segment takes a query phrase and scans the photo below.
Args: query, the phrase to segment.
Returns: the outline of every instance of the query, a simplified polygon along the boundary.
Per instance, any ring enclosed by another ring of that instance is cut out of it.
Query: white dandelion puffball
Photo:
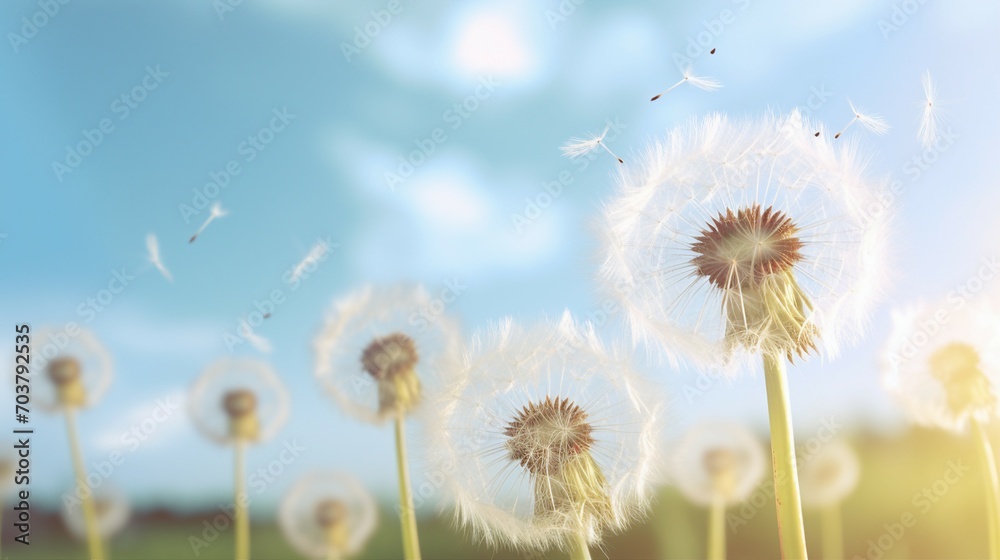
[[[742,425],[725,422],[710,422],[695,426],[684,437],[678,445],[674,459],[673,477],[677,487],[685,497],[694,503],[705,506],[720,502],[728,506],[745,500],[757,486],[767,471],[767,462],[762,444],[752,432]]]
[[[289,411],[289,395],[281,379],[267,363],[250,359],[221,359],[209,365],[192,387],[188,400],[188,411],[195,425],[206,437],[220,444],[229,444],[239,442],[259,442],[269,440],[283,426]]]
[[[118,533],[126,526],[131,514],[131,509],[125,496],[119,491],[105,485],[94,492],[92,498],[95,510],[97,531],[101,538],[108,538]],[[70,533],[79,540],[87,540],[87,530],[82,501],[75,500],[65,500],[61,513],[62,520]]]
[[[305,476],[294,485],[282,501],[279,512],[279,523],[285,536],[297,551],[307,557],[321,559],[347,557],[359,553],[373,534],[377,523],[377,507],[374,499],[356,478],[347,473],[339,472],[315,472]]]
[[[65,408],[86,408],[98,403],[110,385],[113,375],[113,361],[111,355],[92,332],[77,326],[72,329],[48,327],[39,328],[31,337],[31,346],[34,362],[31,367],[32,378],[37,381],[32,385],[32,402],[45,411],[53,412]]]
[[[369,286],[335,302],[314,344],[316,360],[315,374],[327,392],[344,411],[360,420],[378,424],[401,413],[410,413],[421,403],[427,385],[431,383],[433,392],[443,370],[459,356],[461,347],[461,334],[457,322],[447,315],[443,297],[434,298],[421,286],[397,286],[378,289]]]
[[[804,507],[817,509],[831,506],[841,503],[855,488],[860,477],[860,462],[853,448],[845,440],[837,439],[823,445],[814,455],[800,459],[798,467],[802,503]]]
[[[902,406],[910,419],[919,424],[963,433],[971,419],[986,423],[998,416],[997,386],[1000,381],[1000,305],[981,294],[974,300],[949,299],[936,305],[920,304],[893,312],[893,329],[882,356],[883,384]]]
[[[759,354],[803,356],[816,349],[834,355],[842,342],[855,340],[866,325],[872,300],[879,294],[889,210],[879,195],[885,181],[871,182],[862,174],[865,159],[851,143],[837,144],[814,136],[814,129],[796,111],[788,115],[736,120],[716,113],[670,131],[665,139],[649,148],[641,165],[623,167],[616,195],[604,208],[602,279],[623,305],[635,339],[658,347],[674,364],[680,356],[701,367],[740,372],[759,360]]]
[[[432,409],[437,416],[427,422],[434,465],[455,500],[457,520],[489,544],[501,543],[523,549],[566,548],[572,536],[584,536],[591,545],[598,542],[605,531],[619,531],[646,511],[659,454],[658,431],[665,404],[654,387],[647,385],[621,356],[603,347],[590,324],[576,325],[567,312],[558,323],[548,321],[526,329],[509,320],[474,336],[461,364],[450,381],[451,388]]]

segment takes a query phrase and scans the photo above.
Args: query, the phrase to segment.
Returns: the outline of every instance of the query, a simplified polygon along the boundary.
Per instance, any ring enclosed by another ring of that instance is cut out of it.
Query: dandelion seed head
[[[357,479],[347,473],[335,472],[315,472],[306,475],[291,488],[280,505],[278,520],[283,533],[296,550],[305,556],[322,560],[333,557],[348,557],[360,553],[372,535],[377,525],[377,506],[373,498]]]
[[[113,361],[111,355],[91,331],[77,327],[74,335],[65,328],[42,327],[35,332],[32,343],[35,372],[44,372],[43,382],[32,384],[32,401],[45,411],[53,412],[68,408],[86,408],[94,405],[103,397],[113,377]]]
[[[458,324],[444,309],[442,300],[434,298],[421,286],[395,286],[379,288],[366,287],[334,303],[321,330],[314,343],[316,362],[315,374],[327,392],[346,413],[367,422],[380,423],[401,413],[417,413],[426,388],[433,392],[440,383],[440,373],[449,362],[457,359],[462,345]]]
[[[429,408],[428,432],[433,464],[449,472],[447,489],[455,504],[457,520],[486,543],[503,543],[521,549],[566,548],[570,535],[583,534],[591,544],[599,543],[604,533],[621,531],[647,510],[659,457],[658,432],[664,409],[657,391],[638,376],[619,349],[604,347],[589,323],[579,325],[566,313],[559,322],[545,321],[529,329],[508,320],[474,336],[461,362],[449,372],[448,390],[441,392]]]
[[[127,500],[121,491],[103,484],[100,488],[94,489],[93,500],[96,516],[96,526],[99,537],[106,539],[120,532],[127,524],[131,515],[131,509]],[[87,529],[81,500],[65,500],[60,513],[64,524],[72,536],[80,540],[87,540]]]
[[[694,426],[678,444],[674,461],[673,478],[680,492],[694,503],[705,506],[721,501],[724,505],[731,505],[746,499],[764,476],[767,467],[764,451],[756,436],[742,425],[724,422],[710,422]]]
[[[922,303],[893,311],[893,329],[882,355],[883,385],[900,403],[911,420],[922,425],[940,428],[959,433],[964,431],[971,419],[987,423],[1000,413],[997,390],[1000,379],[1000,307],[992,294],[981,294],[957,310],[950,301],[941,302],[934,306]]]
[[[812,136],[816,128],[795,112],[788,115],[738,120],[715,114],[671,130],[663,141],[650,147],[640,165],[623,168],[615,197],[604,207],[601,246],[603,261],[600,275],[609,294],[620,302],[636,341],[657,349],[672,362],[684,359],[699,367],[737,372],[759,367],[760,353],[783,354],[791,358],[812,353],[835,355],[843,343],[852,343],[866,327],[872,301],[880,295],[884,282],[884,251],[891,209],[878,199],[887,182],[865,177],[865,160],[851,143],[840,145]]]
[[[801,490],[801,498],[803,507],[819,509],[839,504],[854,490],[860,477],[860,463],[856,453],[848,443],[841,439],[836,439],[825,444],[813,454],[799,461],[799,479]]]
[[[209,439],[221,444],[230,444],[238,442],[261,442],[272,438],[283,425],[287,418],[290,398],[280,378],[268,364],[257,360],[243,359],[223,359],[210,364],[192,386],[188,400],[188,411],[196,427]]]

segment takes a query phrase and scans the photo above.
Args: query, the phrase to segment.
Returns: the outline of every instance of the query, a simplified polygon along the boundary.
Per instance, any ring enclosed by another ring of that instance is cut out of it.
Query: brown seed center
[[[241,418],[253,413],[256,409],[257,403],[257,399],[253,392],[245,389],[237,389],[226,392],[223,398],[223,407],[227,414],[231,418]]]
[[[377,380],[386,379],[393,377],[402,371],[412,371],[416,365],[419,358],[415,343],[410,337],[401,333],[395,333],[373,340],[363,351],[361,361],[364,370]]]
[[[530,403],[522,408],[507,426],[504,433],[508,438],[506,445],[511,460],[518,462],[533,475],[553,475],[571,458],[590,449],[595,441],[592,435],[593,428],[588,422],[586,412],[568,399],[546,397],[544,402]]]
[[[79,361],[74,358],[68,357],[62,357],[51,360],[47,367],[47,373],[50,380],[57,386],[63,386],[71,383],[80,378],[81,367]]]
[[[757,204],[735,211],[727,209],[725,214],[720,213],[696,238],[690,249],[698,255],[692,259],[698,275],[707,277],[712,284],[724,290],[759,285],[767,276],[790,268],[803,258],[801,252],[803,245],[798,236],[799,230],[795,223],[785,214],[770,207],[763,209]]]

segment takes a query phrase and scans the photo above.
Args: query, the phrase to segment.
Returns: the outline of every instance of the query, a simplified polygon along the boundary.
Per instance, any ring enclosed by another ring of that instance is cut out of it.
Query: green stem
[[[707,560],[724,560],[726,556],[725,513],[726,508],[724,500],[720,497],[716,497],[710,507],[708,533]]]
[[[87,486],[85,466],[75,422],[74,409],[67,407],[65,413],[67,429],[72,461],[76,479],[78,493],[82,498],[82,509],[86,531],[89,555],[92,560],[105,560],[103,546],[97,524],[97,514],[93,498],[92,490]]]
[[[250,535],[249,518],[247,510],[247,496],[245,488],[244,461],[246,443],[239,439],[235,444],[235,501],[234,505],[235,545],[235,560],[250,560]]]
[[[807,554],[798,483],[789,397],[784,362],[782,356],[764,355],[764,370],[768,404],[777,518],[782,558],[786,560],[806,560]]]
[[[834,504],[825,508],[821,512],[822,537],[823,560],[844,560],[843,545],[842,522],[839,504]]]
[[[400,510],[404,551],[404,559],[409,560],[421,560],[418,533],[413,502],[413,498],[408,467],[405,439],[405,419],[403,413],[398,413],[395,422],[395,433],[397,464],[400,488]]]
[[[570,541],[570,560],[591,560],[591,556],[587,540],[582,533],[577,533]]]
[[[973,430],[978,440],[978,448],[983,475],[987,490],[987,519],[989,531],[990,555],[991,560],[1000,560],[1000,500],[1000,484],[998,480],[997,468],[992,446],[985,428],[980,422],[974,419],[972,423]]]

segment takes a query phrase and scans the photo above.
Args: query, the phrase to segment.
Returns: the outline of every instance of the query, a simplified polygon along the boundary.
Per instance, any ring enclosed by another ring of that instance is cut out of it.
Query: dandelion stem
[[[834,504],[823,509],[821,513],[822,537],[823,560],[843,560],[843,546],[842,523],[839,504]]]
[[[797,473],[790,405],[784,361],[780,355],[765,354],[763,360],[768,404],[777,517],[782,558],[786,560],[805,560],[807,555]]]
[[[82,496],[82,509],[87,537],[89,555],[92,560],[104,560],[103,547],[97,525],[97,514],[92,493],[87,485],[85,467],[76,427],[74,411],[67,407],[65,412],[68,437],[71,449],[71,454],[77,485],[78,495]]]
[[[707,555],[707,560],[724,560],[726,556],[725,513],[726,506],[724,501],[721,496],[714,499],[710,507],[709,516]]]
[[[250,554],[250,536],[249,519],[247,509],[247,497],[245,487],[244,467],[246,443],[239,439],[235,444],[235,501],[234,505],[235,545],[235,560],[249,560]]]
[[[988,492],[987,499],[987,509],[988,513],[987,520],[989,526],[990,560],[1000,560],[1000,486],[994,453],[986,430],[980,422],[973,419],[972,424],[978,443],[979,453],[983,475]]]
[[[397,464],[400,488],[400,510],[404,551],[404,559],[409,560],[417,560],[421,559],[418,535],[406,452],[404,416],[401,411],[395,418],[395,432]]]
[[[587,540],[584,534],[577,532],[571,540],[570,545],[570,560],[591,560],[591,556]]]

